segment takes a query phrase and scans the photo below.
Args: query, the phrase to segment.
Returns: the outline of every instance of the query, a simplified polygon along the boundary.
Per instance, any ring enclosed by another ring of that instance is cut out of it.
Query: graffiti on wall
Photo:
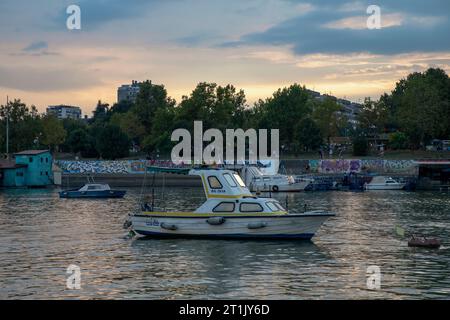
[[[398,174],[413,175],[417,174],[418,167],[414,160],[381,160],[377,159],[371,160],[345,159],[326,159],[322,160],[302,160],[300,164],[301,170],[305,170],[310,173],[329,174],[361,173],[366,174]],[[177,167],[183,167],[183,165],[174,165],[171,161],[161,160],[129,160],[107,161],[66,161],[60,160],[55,163],[62,169],[64,173],[75,174],[144,174],[146,166]]]

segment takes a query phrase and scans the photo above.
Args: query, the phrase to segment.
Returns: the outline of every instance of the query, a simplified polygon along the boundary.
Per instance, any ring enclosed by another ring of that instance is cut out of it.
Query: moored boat
[[[64,190],[59,192],[60,198],[123,198],[127,191],[121,190],[112,190],[108,184],[101,184],[89,183],[78,189]]]
[[[300,213],[288,213],[277,200],[270,198],[261,198],[252,195],[239,175],[233,171],[229,170],[209,169],[200,168],[183,171],[187,174],[200,176],[206,197],[206,201],[196,210],[192,212],[168,212],[155,210],[154,204],[142,203],[140,212],[130,215],[131,229],[139,235],[157,237],[208,238],[245,239],[253,238],[276,239],[311,239],[323,223],[329,218],[336,214],[323,211],[311,211]],[[161,168],[157,169],[161,173]]]
[[[407,183],[402,183],[397,181],[390,177],[380,176],[376,176],[368,183],[364,184],[364,189],[367,190],[401,190],[405,188],[406,184]]]

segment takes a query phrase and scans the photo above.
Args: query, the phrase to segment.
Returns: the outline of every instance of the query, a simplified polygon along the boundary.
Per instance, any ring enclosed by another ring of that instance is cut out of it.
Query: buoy
[[[268,225],[264,222],[253,222],[255,223],[250,223],[247,225],[248,229],[260,229],[265,227]]]
[[[432,248],[436,248],[436,249],[440,248],[441,244],[441,242],[440,240],[435,238],[429,239],[428,239],[425,237],[418,238],[413,236],[412,237],[408,242],[408,246],[411,247],[417,247]]]
[[[168,230],[169,230],[173,231],[178,229],[179,228],[175,225],[171,224],[161,223],[161,228]]]
[[[208,219],[207,218],[206,222],[211,225],[220,225],[224,223],[225,223],[225,218],[223,217],[213,217]]]

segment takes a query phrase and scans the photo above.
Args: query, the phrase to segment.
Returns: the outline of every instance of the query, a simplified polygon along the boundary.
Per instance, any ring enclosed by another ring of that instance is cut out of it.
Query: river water
[[[336,212],[337,216],[327,221],[312,242],[292,241],[177,240],[127,239],[122,225],[128,213],[135,210],[140,190],[131,188],[123,200],[81,200],[59,199],[56,189],[42,190],[4,190],[0,192],[0,298],[7,299],[264,299],[450,299],[450,193],[379,191],[361,193],[345,192],[324,192],[289,194],[287,198],[291,212],[299,211],[306,203],[310,209],[326,209]],[[174,188],[166,191],[167,209],[192,210],[205,199],[200,188]],[[394,230],[397,225],[409,230],[439,237],[445,244],[440,250],[409,248],[406,239],[399,237]],[[66,289],[67,269],[73,263],[81,268],[81,290]],[[369,266],[378,266],[381,272],[380,289],[369,289],[367,283]],[[286,193],[274,196],[285,204]]]

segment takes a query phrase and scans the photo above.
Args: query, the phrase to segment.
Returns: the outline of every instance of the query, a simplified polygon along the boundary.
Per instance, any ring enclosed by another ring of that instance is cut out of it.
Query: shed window
[[[213,210],[213,212],[234,212],[235,208],[235,204],[232,202],[220,202]]]
[[[209,176],[208,179],[209,185],[211,189],[222,189],[223,187],[218,178],[214,176]]]
[[[258,203],[241,203],[240,207],[240,211],[243,212],[262,212],[263,210],[262,206]]]

